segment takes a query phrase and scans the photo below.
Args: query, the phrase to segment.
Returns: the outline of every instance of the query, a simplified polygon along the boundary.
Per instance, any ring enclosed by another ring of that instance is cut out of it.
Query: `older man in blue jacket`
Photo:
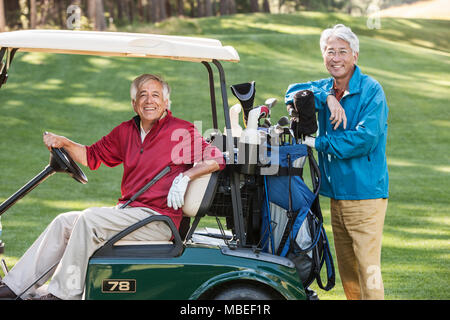
[[[359,42],[357,36],[346,26],[340,24],[322,32],[320,43],[325,66],[332,77],[316,81],[293,84],[288,87],[285,101],[288,106],[293,104],[293,97],[299,90],[309,90],[314,93],[316,109],[318,114],[319,132],[317,138],[311,137],[304,138],[303,143],[317,150],[322,180],[320,194],[330,198],[331,219],[339,272],[347,299],[384,299],[384,289],[381,273],[381,251],[382,233],[387,206],[388,190],[388,174],[386,158],[387,124],[388,108],[383,90],[380,84],[368,75],[363,74],[357,64],[359,52]]]

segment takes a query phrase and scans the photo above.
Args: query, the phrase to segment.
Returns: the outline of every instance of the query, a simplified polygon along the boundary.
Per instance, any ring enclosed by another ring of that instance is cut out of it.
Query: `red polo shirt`
[[[178,229],[182,216],[182,209],[176,210],[167,206],[167,196],[173,181],[176,176],[192,167],[195,162],[212,159],[219,163],[221,171],[226,165],[222,154],[219,149],[207,143],[196,129],[193,124],[187,121],[173,117],[169,110],[167,115],[154,124],[142,143],[140,132],[140,120],[139,115],[130,120],[122,123],[116,127],[108,134],[92,145],[86,147],[88,165],[91,170],[97,170],[102,163],[109,167],[114,167],[122,163],[124,169],[121,187],[121,197],[117,202],[124,203],[163,169],[169,165],[172,170],[129,205],[135,207],[147,207],[170,217]]]

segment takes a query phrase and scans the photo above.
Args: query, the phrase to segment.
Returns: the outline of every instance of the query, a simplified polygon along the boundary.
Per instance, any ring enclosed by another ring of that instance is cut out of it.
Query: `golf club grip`
[[[138,197],[150,187],[154,184],[170,171],[170,167],[168,166],[162,170],[149,182],[143,187],[135,194],[124,204],[120,207],[120,209],[124,209],[125,208]]]

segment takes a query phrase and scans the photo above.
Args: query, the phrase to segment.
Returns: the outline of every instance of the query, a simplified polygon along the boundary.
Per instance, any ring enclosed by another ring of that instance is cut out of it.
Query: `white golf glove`
[[[184,176],[181,172],[173,181],[172,185],[169,191],[167,198],[167,203],[168,207],[172,207],[176,210],[184,205],[184,196],[190,179],[188,176]]]
[[[312,148],[315,148],[315,140],[316,138],[310,136],[306,136],[304,139],[302,139],[301,143],[306,145]]]

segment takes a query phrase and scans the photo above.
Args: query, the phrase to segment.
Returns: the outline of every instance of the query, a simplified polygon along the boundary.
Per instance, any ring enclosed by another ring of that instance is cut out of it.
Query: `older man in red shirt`
[[[43,297],[47,299],[81,299],[84,288],[84,283],[89,257],[110,238],[127,227],[151,215],[160,214],[169,216],[178,229],[181,221],[184,196],[189,181],[208,173],[225,168],[223,154],[216,148],[206,143],[192,123],[173,117],[170,108],[170,86],[161,78],[154,75],[144,74],[134,80],[130,91],[133,108],[137,115],[132,119],[119,124],[108,134],[92,145],[86,146],[72,141],[65,137],[49,133],[44,134],[44,143],[49,148],[64,148],[75,161],[96,170],[102,163],[110,168],[123,163],[124,170],[121,187],[121,196],[116,207],[91,208],[81,211],[63,213],[56,217],[3,280],[3,284],[0,288],[0,298],[13,298],[24,290],[54,264],[59,263],[48,286],[49,294]],[[172,236],[169,226],[161,221],[156,221],[130,234],[126,239],[135,240],[169,240]],[[150,189],[140,195],[126,209],[120,209],[119,205],[126,202],[159,172],[167,166],[171,168],[170,172],[157,181]],[[48,274],[31,289],[30,294],[49,279],[52,274]]]

